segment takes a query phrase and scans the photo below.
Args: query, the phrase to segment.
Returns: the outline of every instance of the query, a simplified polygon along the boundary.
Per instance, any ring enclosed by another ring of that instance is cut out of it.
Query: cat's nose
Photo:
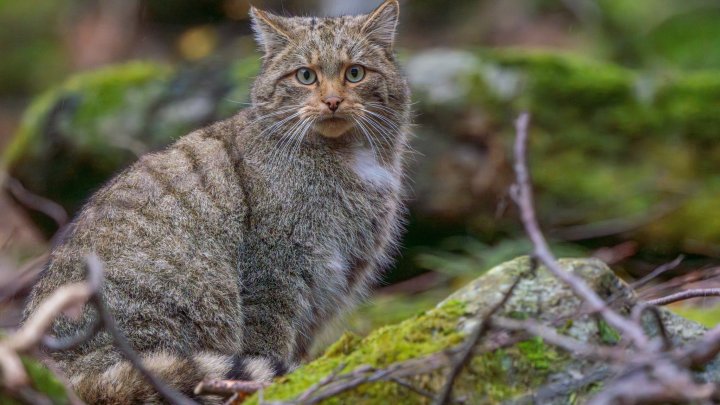
[[[337,96],[331,96],[329,97],[328,97],[323,100],[324,102],[332,112],[334,112],[338,109],[340,104],[343,100],[343,99]]]

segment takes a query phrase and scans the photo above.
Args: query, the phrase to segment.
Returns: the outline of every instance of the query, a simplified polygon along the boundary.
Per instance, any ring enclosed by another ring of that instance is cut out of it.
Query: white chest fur
[[[350,163],[353,170],[361,181],[374,188],[382,190],[396,190],[399,186],[399,177],[389,169],[381,164],[377,159],[373,151],[367,148],[357,148],[354,152]]]

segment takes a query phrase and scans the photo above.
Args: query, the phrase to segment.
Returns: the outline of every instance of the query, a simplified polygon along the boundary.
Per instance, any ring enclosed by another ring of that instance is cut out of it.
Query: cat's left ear
[[[386,0],[371,13],[367,17],[361,29],[364,34],[368,35],[370,39],[382,45],[388,49],[392,50],[399,18],[399,2],[396,0]]]
[[[252,22],[252,26],[255,33],[256,39],[259,45],[267,55],[278,52],[292,42],[291,38],[290,29],[284,17],[277,16],[268,12],[251,7],[250,14]]]

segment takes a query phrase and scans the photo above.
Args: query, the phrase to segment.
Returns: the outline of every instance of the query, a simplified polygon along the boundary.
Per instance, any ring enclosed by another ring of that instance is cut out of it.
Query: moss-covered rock
[[[344,372],[363,366],[384,367],[396,362],[425,356],[459,344],[478,323],[478,314],[484,314],[502,298],[509,287],[520,276],[521,280],[512,297],[498,315],[516,318],[533,318],[556,328],[561,333],[583,341],[598,344],[615,344],[617,335],[610,327],[591,316],[580,316],[580,302],[567,287],[557,280],[543,266],[531,272],[529,259],[524,257],[499,265],[443,301],[434,308],[397,324],[380,328],[363,338],[347,333],[327,350],[323,356],[280,379],[263,393],[264,400],[291,400],[344,364]],[[522,402],[532,398],[536,388],[558,381],[579,381],[590,375],[610,376],[605,365],[575,357],[548,345],[539,338],[532,338],[502,349],[486,352],[473,358],[468,368],[458,379],[455,392],[458,397],[465,397],[468,403]],[[634,304],[634,294],[602,262],[592,259],[569,259],[561,261],[562,267],[581,277],[604,298],[615,296],[622,310]],[[366,384],[333,398],[324,403],[354,403],[361,404],[382,403],[416,404],[428,403],[427,399],[393,383],[382,382]],[[705,329],[697,324],[661,309],[663,318],[673,341],[678,344],[697,338]],[[603,379],[598,377],[568,392],[542,398],[540,403],[569,403],[586,395]],[[443,370],[409,379],[417,387],[437,393],[444,381]],[[717,364],[713,363],[702,377],[714,381],[720,381]],[[648,332],[654,336],[655,331],[648,327]],[[257,397],[249,402],[256,403]]]

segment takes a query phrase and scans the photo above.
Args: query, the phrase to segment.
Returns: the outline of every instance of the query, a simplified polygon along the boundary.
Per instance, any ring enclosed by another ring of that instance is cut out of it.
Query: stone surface
[[[558,332],[585,342],[607,345],[614,344],[617,334],[610,327],[590,316],[581,316],[580,302],[569,289],[559,282],[543,266],[530,273],[528,257],[521,257],[496,267],[442,301],[433,309],[397,324],[378,329],[364,338],[347,334],[327,350],[323,356],[280,379],[264,392],[264,400],[292,400],[343,363],[346,372],[363,365],[385,367],[395,362],[424,356],[458,344],[477,323],[478,314],[484,314],[499,301],[517,277],[523,277],[514,294],[498,315],[515,318],[532,318],[556,328]],[[468,403],[551,403],[564,404],[584,398],[597,389],[611,373],[606,365],[582,359],[559,350],[536,338],[517,343],[513,346],[475,357],[466,371],[457,379],[456,395],[467,399]],[[619,310],[629,309],[635,303],[635,297],[626,284],[619,280],[607,266],[595,259],[563,259],[560,263],[564,269],[581,277],[603,298],[618,297]],[[326,403],[354,403],[361,404],[384,403],[421,404],[429,400],[391,383],[381,382],[361,386],[332,399]],[[661,309],[663,319],[674,343],[681,344],[698,338],[705,330],[702,326]],[[410,379],[415,386],[437,392],[445,379],[441,371]],[[716,360],[698,378],[720,382],[720,370]],[[568,388],[554,392],[553,388],[562,383]],[[646,325],[649,335],[655,336],[656,331]]]

